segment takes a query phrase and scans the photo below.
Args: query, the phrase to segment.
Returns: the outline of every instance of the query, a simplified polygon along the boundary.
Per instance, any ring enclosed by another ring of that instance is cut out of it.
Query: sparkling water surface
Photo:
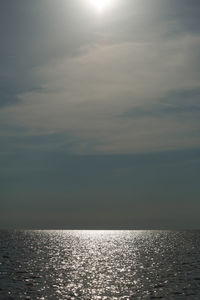
[[[0,231],[0,299],[53,299],[153,299],[200,299],[200,231],[72,231],[40,231]]]

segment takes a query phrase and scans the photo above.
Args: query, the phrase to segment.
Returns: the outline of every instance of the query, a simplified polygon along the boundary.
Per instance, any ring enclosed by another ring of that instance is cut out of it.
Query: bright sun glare
[[[98,11],[98,12],[102,12],[109,4],[111,0],[90,0],[93,5]]]

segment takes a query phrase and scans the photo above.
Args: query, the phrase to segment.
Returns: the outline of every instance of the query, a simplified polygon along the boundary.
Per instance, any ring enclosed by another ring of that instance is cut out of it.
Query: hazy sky
[[[53,228],[200,228],[200,188],[199,184],[200,172],[200,0],[104,0],[105,6],[100,10],[98,0],[0,0],[0,199],[0,227]]]

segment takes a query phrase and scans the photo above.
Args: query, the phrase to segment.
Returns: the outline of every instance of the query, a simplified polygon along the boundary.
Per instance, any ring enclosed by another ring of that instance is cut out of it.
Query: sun
[[[98,12],[101,12],[105,10],[108,5],[109,5],[111,0],[90,0],[91,4],[96,8]]]

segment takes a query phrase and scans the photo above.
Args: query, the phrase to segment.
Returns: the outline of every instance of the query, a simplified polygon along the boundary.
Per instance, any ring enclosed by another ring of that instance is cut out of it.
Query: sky
[[[200,0],[104,0],[100,2],[96,0],[0,0],[0,195],[0,228],[72,229],[200,229],[200,190],[199,186],[200,168]]]

